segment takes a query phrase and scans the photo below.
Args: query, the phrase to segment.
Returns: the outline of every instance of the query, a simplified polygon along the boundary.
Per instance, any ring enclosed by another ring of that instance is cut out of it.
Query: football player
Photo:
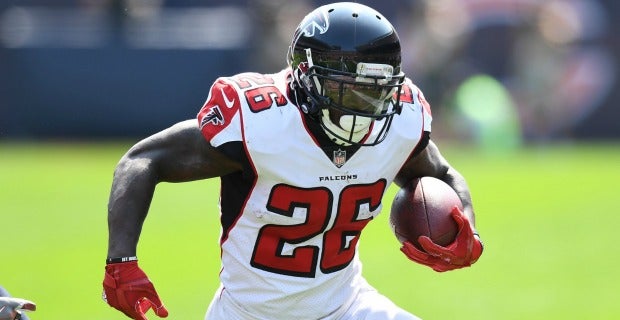
[[[11,297],[8,291],[7,291],[0,285],[0,320],[26,320],[30,319],[21,311],[36,311],[36,305],[34,302],[24,299]]]
[[[401,48],[398,34],[386,18],[373,9],[358,3],[334,3],[317,8],[306,16],[296,29],[287,55],[288,67],[275,74],[244,73],[216,79],[196,119],[180,122],[135,144],[121,159],[115,171],[108,207],[109,245],[103,285],[105,300],[132,319],[146,319],[145,312],[151,308],[160,318],[169,315],[153,285],[138,264],[136,248],[156,184],[162,182],[181,182],[219,177],[221,182],[220,208],[221,234],[221,282],[204,319],[418,319],[376,291],[362,276],[357,246],[362,230],[381,211],[383,198],[392,181],[400,186],[417,177],[432,176],[441,179],[453,187],[461,197],[465,209],[452,212],[461,230],[453,243],[444,248],[422,238],[423,252],[406,242],[400,250],[410,259],[441,272],[471,266],[481,254],[482,246],[474,228],[474,213],[465,179],[447,162],[431,139],[431,110],[422,93],[401,71]]]

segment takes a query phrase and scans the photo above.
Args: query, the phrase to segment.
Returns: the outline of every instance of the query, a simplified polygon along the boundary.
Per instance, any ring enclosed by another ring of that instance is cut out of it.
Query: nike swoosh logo
[[[229,100],[229,99],[225,93],[223,89],[224,88],[221,88],[221,92],[225,103],[227,108],[229,108],[229,109],[233,107],[235,100],[236,99]]]

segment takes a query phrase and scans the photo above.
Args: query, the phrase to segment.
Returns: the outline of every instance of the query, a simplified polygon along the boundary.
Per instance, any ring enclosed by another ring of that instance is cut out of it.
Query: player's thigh
[[[342,320],[419,320],[421,319],[394,304],[391,300],[381,294],[378,291],[371,289],[361,291],[358,298],[345,314]]]

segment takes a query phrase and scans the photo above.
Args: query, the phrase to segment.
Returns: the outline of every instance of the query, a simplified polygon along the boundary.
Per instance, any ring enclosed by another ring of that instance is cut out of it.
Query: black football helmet
[[[400,41],[396,31],[389,21],[377,11],[359,3],[345,2],[321,6],[310,13],[301,21],[294,34],[287,59],[293,72],[295,89],[301,89],[301,101],[296,101],[303,111],[319,119],[323,129],[334,142],[344,145],[375,145],[383,141],[390,127],[393,116],[401,112],[400,97],[401,88],[405,77],[401,69],[401,50]],[[381,125],[380,130],[367,137],[373,125]]]

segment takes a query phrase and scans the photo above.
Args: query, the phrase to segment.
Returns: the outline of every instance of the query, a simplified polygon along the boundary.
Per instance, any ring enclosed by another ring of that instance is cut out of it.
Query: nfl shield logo
[[[346,151],[344,151],[339,149],[333,152],[333,163],[339,168],[343,166],[345,164],[346,160]]]

